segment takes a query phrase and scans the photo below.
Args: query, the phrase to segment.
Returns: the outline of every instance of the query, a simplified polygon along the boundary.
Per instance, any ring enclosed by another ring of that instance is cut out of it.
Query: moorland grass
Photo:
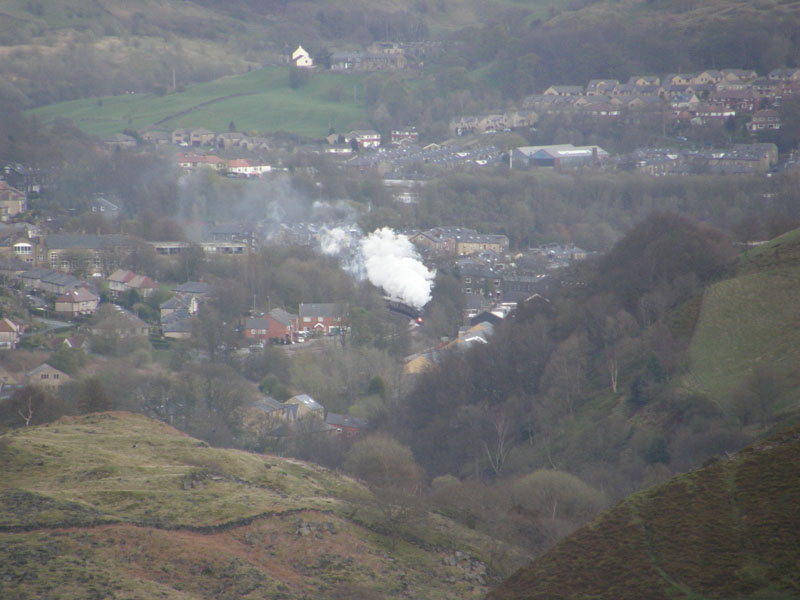
[[[386,531],[379,508],[366,486],[333,471],[299,461],[226,449],[215,449],[164,424],[139,415],[116,412],[63,418],[51,424],[8,432],[0,436],[0,584],[18,597],[57,597],[67,600],[100,597],[133,599],[278,598],[329,597],[336,586],[350,586],[356,595],[370,589],[380,597],[413,597],[449,600],[482,597],[486,588],[461,579],[447,580],[460,573],[442,562],[442,549],[457,549],[479,558],[491,546],[486,537],[440,516],[423,512],[399,533]],[[512,547],[509,557],[519,562],[521,554]]]

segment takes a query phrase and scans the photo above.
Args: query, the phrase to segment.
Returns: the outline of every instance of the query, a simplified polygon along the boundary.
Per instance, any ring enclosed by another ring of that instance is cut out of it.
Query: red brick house
[[[297,323],[298,317],[280,308],[275,308],[267,314],[260,317],[249,317],[245,319],[244,330],[244,337],[248,340],[254,342],[287,342],[291,341],[297,329]]]
[[[335,428],[335,433],[337,437],[344,438],[354,437],[360,434],[361,432],[368,424],[365,420],[347,415],[332,413],[328,413],[325,420],[325,423]]]
[[[112,296],[116,298],[129,290],[136,290],[140,297],[146,298],[159,288],[152,279],[146,276],[136,274],[131,270],[118,269],[107,278]]]
[[[347,320],[346,318],[348,310],[346,306],[334,303],[319,303],[315,304],[299,304],[299,317],[297,321],[297,330],[319,335],[328,335],[337,333],[338,329],[346,325]]]

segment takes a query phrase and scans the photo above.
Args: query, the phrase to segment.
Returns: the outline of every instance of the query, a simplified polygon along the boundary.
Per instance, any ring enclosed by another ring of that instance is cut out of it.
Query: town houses
[[[591,79],[584,85],[551,85],[541,93],[526,97],[521,104],[523,109],[534,110],[542,115],[557,114],[565,118],[580,116],[600,120],[630,122],[638,120],[637,113],[659,113],[670,125],[684,123],[688,126],[698,126],[735,117],[747,119],[749,131],[755,132],[767,129],[779,129],[781,125],[775,109],[779,107],[784,98],[800,96],[800,69],[792,68],[775,69],[766,76],[761,76],[753,70],[731,68],[718,70],[711,69],[696,73],[632,76],[625,83],[612,79]]]

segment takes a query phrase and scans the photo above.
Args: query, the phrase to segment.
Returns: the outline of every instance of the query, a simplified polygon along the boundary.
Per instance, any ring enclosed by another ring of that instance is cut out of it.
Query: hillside
[[[238,130],[264,132],[283,131],[319,138],[328,134],[330,127],[342,132],[355,123],[368,118],[363,102],[363,75],[340,75],[327,72],[314,74],[301,87],[293,88],[290,84],[288,67],[266,67],[242,75],[225,77],[214,81],[190,86],[184,91],[160,96],[149,94],[129,94],[93,99],[75,100],[46,106],[29,112],[47,124],[57,117],[67,117],[85,132],[92,135],[105,136],[128,129],[140,129],[154,124],[167,130],[182,127],[203,127],[219,132],[227,131],[232,120]],[[361,100],[354,104],[354,89],[356,98]]]
[[[223,131],[229,122],[263,132],[282,130],[314,137],[329,124],[339,129],[359,120],[409,122],[421,127],[433,119],[440,130],[453,115],[453,92],[461,95],[462,112],[488,111],[557,83],[586,84],[591,78],[606,77],[626,80],[630,75],[693,71],[716,67],[754,68],[761,74],[788,63],[799,48],[794,32],[800,24],[796,3],[763,0],[756,4],[739,0],[584,1],[550,0],[479,2],[472,0],[378,2],[254,0],[178,2],[174,0],[97,0],[90,9],[73,0],[48,3],[12,0],[0,20],[0,100],[26,107],[45,107],[39,113],[48,123],[56,116],[70,118],[89,134],[105,135],[160,122],[166,126],[198,126]],[[371,88],[366,90],[361,77],[346,76],[334,79],[321,68],[304,86],[287,86],[288,71],[258,68],[281,65],[283,55],[301,43],[321,64],[332,51],[363,49],[376,41],[445,43],[430,46],[411,63],[425,67],[400,74],[390,71],[370,74]],[[255,69],[261,74],[241,80],[224,78]],[[241,90],[260,80],[266,88]],[[211,81],[210,88],[192,85]]]
[[[445,24],[450,4],[421,13],[412,2],[383,3],[251,1],[234,2],[159,0],[99,0],[89,3],[78,0],[9,0],[0,11],[0,102],[8,101],[18,106],[39,106],[73,99],[139,92],[162,94],[170,89],[238,73],[260,65],[280,63],[282,54],[302,43],[315,54],[334,42],[334,46],[367,44],[376,39],[416,39],[436,23]],[[452,14],[469,15],[473,12],[453,10]],[[451,28],[461,19],[449,19]]]
[[[756,366],[767,366],[786,379],[787,387],[776,401],[776,410],[798,410],[795,369],[800,357],[800,323],[794,305],[800,286],[800,230],[794,230],[766,244],[750,250],[741,257],[733,277],[714,284],[704,294],[701,312],[689,350],[690,372],[683,384],[693,392],[706,394],[726,410],[730,409],[731,393]]]
[[[654,73],[682,72],[711,68],[752,68],[764,74],[773,67],[783,66],[796,48],[797,41],[793,35],[800,17],[797,3],[778,0],[649,0],[601,0],[596,2],[585,2],[580,10],[564,11],[530,34],[531,49],[540,54],[547,72],[554,73],[556,67],[568,67],[563,80],[585,84],[587,68],[595,71],[591,77],[610,76],[624,78],[642,71]],[[563,47],[564,57],[555,56]],[[582,80],[573,79],[580,72]]]
[[[4,598],[168,598],[177,599],[349,597],[479,598],[485,591],[480,560],[483,539],[434,515],[423,513],[401,533],[386,530],[367,490],[353,480],[307,463],[231,450],[214,449],[163,424],[129,413],[101,413],[79,417],[66,417],[48,425],[16,431],[0,437],[0,573]]]
[[[796,535],[800,528],[800,468],[800,428],[796,427],[740,451],[736,456],[633,495],[559,544],[556,548],[508,580],[489,595],[490,600],[593,598],[638,599],[683,598],[797,598],[800,587],[800,555]]]

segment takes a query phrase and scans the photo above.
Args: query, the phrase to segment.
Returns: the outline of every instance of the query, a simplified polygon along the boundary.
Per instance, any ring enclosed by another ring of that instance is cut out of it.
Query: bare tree
[[[34,414],[33,408],[32,395],[28,393],[27,398],[27,404],[25,412],[23,412],[22,408],[19,408],[17,412],[22,418],[25,423],[25,427],[29,426]]]
[[[520,414],[520,402],[514,397],[499,406],[491,407],[484,405],[484,414],[486,422],[489,426],[490,435],[480,441],[490,466],[496,475],[499,476],[510,453],[516,445],[519,438],[517,434]]]
[[[585,376],[585,358],[583,350],[585,339],[577,334],[573,334],[558,346],[552,355],[543,375],[543,382],[549,393],[558,397],[563,401],[569,415],[573,416],[574,404],[582,389]]]
[[[638,330],[638,326],[634,317],[624,310],[620,310],[615,316],[606,317],[604,326],[603,337],[604,352],[611,385],[613,393],[617,393],[620,362],[626,355],[630,337],[635,335]]]
[[[27,427],[44,423],[51,421],[65,414],[63,403],[58,399],[46,393],[43,389],[33,386],[26,386],[15,391],[7,401],[0,403],[0,423],[12,426],[18,426],[23,425]]]

